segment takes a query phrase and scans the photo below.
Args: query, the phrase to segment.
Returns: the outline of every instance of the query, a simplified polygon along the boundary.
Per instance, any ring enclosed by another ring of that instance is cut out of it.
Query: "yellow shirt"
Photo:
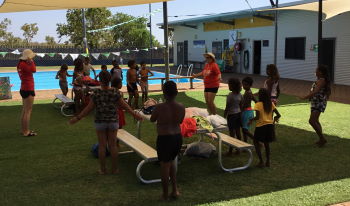
[[[272,109],[270,113],[266,113],[264,110],[263,103],[261,102],[257,102],[254,107],[254,110],[259,112],[259,118],[256,123],[256,127],[259,127],[270,124],[273,124],[273,111],[275,108],[275,106],[272,102]]]

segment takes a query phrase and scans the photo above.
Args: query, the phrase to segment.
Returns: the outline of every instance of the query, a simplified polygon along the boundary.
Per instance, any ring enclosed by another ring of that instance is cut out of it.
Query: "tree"
[[[145,18],[139,18],[132,22],[115,27],[114,29],[101,31],[91,33],[87,33],[87,39],[89,48],[108,47],[131,48],[136,48],[149,47],[150,34],[146,27],[147,19]],[[87,9],[85,13],[87,31],[99,29],[136,19],[135,17],[125,14],[119,13],[112,15],[109,9],[103,8],[95,8],[93,9]],[[57,24],[57,28],[56,30],[60,39],[64,36],[69,37],[69,41],[76,46],[83,46],[83,34],[82,13],[80,9],[67,10],[66,16],[67,24]],[[161,44],[152,36],[154,46],[158,46]]]
[[[29,43],[30,43],[33,38],[37,33],[39,29],[39,28],[36,23],[31,24],[25,23],[21,28],[22,31],[23,29],[23,35],[24,37],[26,42]]]
[[[6,18],[0,22],[0,39],[2,40],[6,40],[7,36],[8,38],[9,32],[6,30],[8,30],[8,26],[12,25],[11,24],[11,20]]]
[[[144,47],[148,48],[150,44],[150,33],[148,29],[147,30],[147,25],[148,19],[144,18],[139,18],[134,21],[114,28],[112,31],[114,41],[114,45],[118,47],[125,48],[140,48]],[[113,24],[117,24],[129,21],[136,18],[128,14],[120,13],[116,13],[113,17]],[[152,42],[154,47],[159,47],[160,43],[156,40],[154,36],[152,36]]]
[[[67,24],[57,24],[57,28],[56,30],[60,38],[65,36],[69,37],[70,42],[77,46],[83,46],[83,36],[84,36],[83,32],[82,13],[81,9],[68,9],[66,15]],[[108,9],[104,8],[93,8],[91,9],[87,9],[85,13],[87,30],[92,30],[106,27],[106,26],[110,25],[112,13]],[[111,34],[108,32],[102,31],[104,32],[91,33],[87,33],[88,46],[91,48],[96,48],[102,46],[111,45],[112,41]]]
[[[56,43],[54,37],[50,36],[45,36],[45,38],[46,44],[51,45],[55,45]]]

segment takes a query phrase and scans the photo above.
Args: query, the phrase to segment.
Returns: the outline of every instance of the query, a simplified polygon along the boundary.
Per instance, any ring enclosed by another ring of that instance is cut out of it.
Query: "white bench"
[[[214,132],[218,138],[220,138],[219,144],[223,143],[239,150],[246,150],[249,154],[249,158],[247,164],[241,167],[231,168],[225,168],[222,163],[222,156],[221,145],[219,145],[219,162],[221,166],[222,169],[227,172],[233,172],[246,169],[251,165],[253,158],[252,151],[251,151],[254,147],[254,146],[250,144],[237,139],[223,133],[219,132]],[[212,137],[211,134],[213,133],[206,133],[206,136]]]
[[[152,183],[161,182],[161,179],[159,179],[145,180],[141,175],[141,169],[142,167],[145,163],[158,161],[157,153],[156,150],[151,147],[139,139],[135,137],[123,129],[119,129],[117,135],[117,139],[129,147],[135,152],[143,159],[138,165],[136,169],[136,175],[139,180],[143,183],[147,184]]]
[[[68,117],[68,116],[72,116],[74,115],[73,112],[70,112],[68,111],[74,103],[74,101],[66,96],[62,94],[55,94],[55,98],[52,103],[53,103],[54,106],[57,100],[60,100],[63,104],[58,108],[60,108],[61,114]]]

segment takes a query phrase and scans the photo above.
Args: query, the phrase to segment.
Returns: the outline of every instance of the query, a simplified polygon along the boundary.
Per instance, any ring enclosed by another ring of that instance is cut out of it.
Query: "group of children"
[[[68,92],[68,86],[67,77],[73,77],[73,83],[72,81],[74,96],[74,100],[76,107],[76,111],[79,112],[88,103],[84,97],[84,91],[83,87],[91,84],[95,85],[97,80],[100,76],[100,74],[96,75],[96,71],[94,69],[91,65],[88,56],[84,60],[80,59],[76,59],[74,62],[74,71],[72,76],[67,72],[68,68],[67,64],[63,64],[58,72],[57,71],[56,79],[59,79],[59,83],[62,93],[66,96]],[[127,89],[129,96],[128,100],[128,104],[134,109],[139,107],[138,102],[139,94],[137,85],[139,84],[141,88],[142,94],[142,102],[144,103],[148,98],[148,77],[153,76],[153,72],[147,68],[145,62],[140,62],[141,69],[139,69],[135,61],[131,59],[128,63],[129,68],[127,72]],[[123,75],[122,70],[116,60],[112,61],[113,68],[109,71],[113,79],[119,78],[119,79],[123,80]],[[102,65],[100,73],[108,69],[106,65]],[[94,80],[90,78],[90,71],[93,71],[94,75]]]
[[[243,134],[243,141],[248,141],[248,137],[252,139],[259,159],[258,167],[270,167],[270,143],[275,140],[275,123],[279,121],[281,116],[277,109],[278,99],[280,93],[279,86],[279,74],[276,66],[271,64],[267,66],[266,72],[268,76],[263,87],[255,95],[251,90],[254,80],[250,77],[245,77],[241,82],[235,78],[229,79],[228,83],[230,92],[227,97],[224,115],[227,119],[230,136],[242,139],[241,130]],[[121,115],[117,113],[123,108],[137,119],[142,120],[141,116],[132,110],[138,107],[138,94],[137,83],[141,86],[143,95],[142,100],[147,100],[148,77],[154,74],[147,68],[145,63],[141,63],[141,70],[137,72],[137,66],[135,60],[129,60],[128,65],[129,69],[127,73],[127,87],[129,95],[128,105],[124,100],[119,90],[122,86],[122,72],[117,62],[113,61],[113,67],[109,73],[106,66],[102,66],[102,71],[98,74],[101,84],[101,88],[91,96],[91,100],[84,110],[72,119],[70,123],[74,124],[89,113],[92,109],[96,107],[95,120],[95,126],[99,142],[100,174],[106,174],[105,157],[105,150],[108,143],[112,158],[112,173],[118,173],[116,138],[117,131],[120,127]],[[175,82],[169,81],[163,85],[163,92],[166,102],[157,105],[151,116],[150,120],[157,123],[157,152],[161,167],[161,175],[163,190],[162,199],[169,199],[168,188],[170,179],[173,191],[170,196],[175,198],[179,196],[176,180],[176,166],[174,160],[179,152],[182,144],[182,139],[180,125],[184,119],[185,107],[175,101],[178,92]],[[330,87],[327,68],[323,66],[319,66],[316,71],[318,80],[314,83],[311,92],[301,99],[311,99],[311,108],[310,123],[321,139],[316,144],[321,147],[327,142],[322,133],[322,127],[318,120],[320,113],[325,111],[326,106],[330,93]],[[77,59],[74,63],[74,92],[79,91],[80,80],[83,73],[82,61]],[[65,77],[69,76],[66,65],[63,65],[57,76],[60,80],[60,85],[65,86]],[[253,121],[256,121],[254,135],[249,131]],[[261,147],[265,147],[266,161],[262,159]],[[256,102],[253,109],[251,101]],[[244,95],[241,94],[242,86],[244,90]],[[233,153],[231,147],[228,154]],[[62,90],[65,95],[67,90]]]
[[[257,94],[253,94],[251,90],[253,79],[249,77],[245,77],[241,83],[238,79],[234,78],[229,79],[228,82],[230,92],[227,97],[226,106],[224,115],[227,119],[230,135],[231,136],[241,140],[241,130],[243,133],[243,140],[247,143],[248,137],[252,138],[259,161],[258,167],[270,167],[270,146],[269,144],[275,140],[275,123],[278,122],[281,116],[276,107],[278,103],[278,98],[280,93],[279,84],[279,75],[277,67],[270,63],[266,68],[267,79],[264,83],[264,87],[260,89]],[[319,137],[319,141],[315,144],[320,147],[324,146],[327,142],[322,132],[322,127],[319,121],[320,114],[325,111],[328,99],[331,93],[329,76],[327,66],[321,65],[316,68],[317,81],[312,86],[311,90],[308,95],[299,98],[304,100],[309,99],[311,103],[311,112],[309,122],[316,132]],[[254,135],[249,132],[249,128],[253,121],[256,121]],[[264,164],[261,152],[262,145],[264,145],[266,154],[266,160]],[[245,91],[242,97],[241,93],[242,85]],[[255,101],[254,110],[251,106],[252,101]],[[229,148],[228,154],[232,154],[232,148]],[[258,100],[254,97],[258,95]]]

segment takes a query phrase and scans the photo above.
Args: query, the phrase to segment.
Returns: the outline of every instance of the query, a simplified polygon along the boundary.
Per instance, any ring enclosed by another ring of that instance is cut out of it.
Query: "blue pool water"
[[[60,89],[59,84],[59,80],[54,78],[56,77],[57,71],[40,71],[42,72],[38,72],[34,73],[35,86],[35,90],[43,90],[56,89]],[[10,91],[19,91],[21,83],[18,75],[17,72],[9,72],[7,73],[0,73],[0,77],[10,77],[10,82],[13,86]],[[126,83],[126,75],[127,69],[123,69],[123,84],[125,87]],[[157,72],[153,72],[154,74],[153,78],[154,77],[165,77],[164,73]],[[162,80],[149,80],[149,84],[160,84]],[[181,79],[177,80],[174,81],[181,83],[189,82],[189,79]],[[67,77],[68,83],[72,83],[72,77]],[[194,82],[200,82],[201,80],[194,79]],[[96,74],[97,74],[101,71],[100,70],[96,70]],[[69,75],[70,74],[74,73],[72,71],[68,71]],[[174,77],[177,75],[170,75],[170,77]],[[91,71],[91,76],[93,79],[93,74]],[[71,88],[70,84],[68,88]]]

